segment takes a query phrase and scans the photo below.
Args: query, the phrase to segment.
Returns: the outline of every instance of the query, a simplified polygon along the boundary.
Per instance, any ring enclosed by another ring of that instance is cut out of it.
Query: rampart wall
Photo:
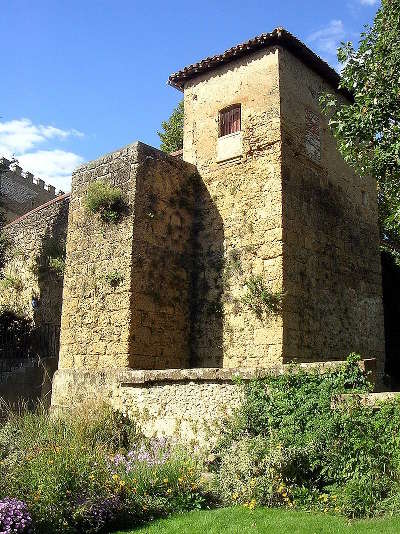
[[[2,199],[2,206],[7,222],[14,220],[33,209],[53,199],[58,195],[63,194],[60,191],[56,196],[56,190],[54,186],[45,183],[45,181],[36,177],[31,173],[27,171],[23,171],[17,162],[12,162],[4,158],[0,158],[0,192]]]

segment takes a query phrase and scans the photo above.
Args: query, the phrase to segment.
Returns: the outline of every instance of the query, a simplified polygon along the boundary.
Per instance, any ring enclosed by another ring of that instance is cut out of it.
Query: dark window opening
[[[219,137],[220,137],[241,131],[241,106],[236,104],[219,112]]]

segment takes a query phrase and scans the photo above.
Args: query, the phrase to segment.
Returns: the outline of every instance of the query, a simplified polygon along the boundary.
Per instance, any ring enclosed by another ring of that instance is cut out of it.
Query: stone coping
[[[4,226],[4,228],[9,228],[15,225],[21,221],[28,218],[33,214],[36,213],[49,206],[65,200],[69,200],[71,193],[64,193],[36,207],[13,220]]]
[[[171,382],[175,383],[192,381],[199,382],[208,382],[212,381],[223,382],[229,382],[237,378],[248,380],[265,377],[271,374],[283,374],[290,366],[290,364],[279,364],[264,368],[199,368],[177,369],[147,370],[137,370],[126,368],[88,369],[59,369],[58,373],[69,375],[72,379],[77,378],[81,381],[86,379],[90,380],[96,377],[101,380],[111,381],[119,383],[123,387],[134,386],[140,384],[162,383]],[[336,361],[301,363],[297,364],[298,368],[306,370],[316,370],[321,372],[325,372],[341,366],[346,362],[340,360]],[[373,373],[376,366],[376,360],[360,360],[360,366],[364,371]]]

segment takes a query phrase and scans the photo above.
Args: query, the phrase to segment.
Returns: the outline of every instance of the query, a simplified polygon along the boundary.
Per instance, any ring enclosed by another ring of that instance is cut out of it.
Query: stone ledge
[[[118,383],[123,387],[127,387],[144,384],[171,382],[208,382],[212,381],[223,382],[229,382],[237,378],[248,380],[265,377],[271,374],[281,375],[288,370],[291,364],[282,364],[260,369],[262,368],[199,368],[177,369],[147,370],[137,370],[125,368],[89,369],[59,369],[57,373],[67,375],[73,380],[77,379],[80,381],[97,377],[98,379]],[[324,372],[333,370],[343,365],[345,361],[337,361],[324,362],[305,362],[297,364],[299,369]],[[376,359],[360,360],[360,368],[364,371],[371,374],[372,383],[376,367]]]

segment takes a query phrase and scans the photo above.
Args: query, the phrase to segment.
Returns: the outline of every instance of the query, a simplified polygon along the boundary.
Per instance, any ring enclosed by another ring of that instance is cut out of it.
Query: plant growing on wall
[[[247,290],[246,294],[242,297],[242,303],[255,313],[255,314],[260,320],[265,315],[277,314],[281,311],[282,297],[282,292],[273,292],[268,289],[261,275],[256,276],[252,275],[244,282]]]
[[[53,238],[51,238],[44,242],[40,255],[35,261],[31,268],[34,275],[39,276],[46,276],[46,274],[50,272],[55,274],[61,278],[63,277],[65,268],[65,259],[66,255],[65,244]]]
[[[84,204],[87,211],[93,214],[98,214],[101,220],[108,223],[113,222],[117,222],[121,217],[123,210],[123,204],[122,193],[120,189],[112,186],[101,181],[95,181],[90,184],[84,201]]]
[[[23,283],[22,283],[21,279],[14,275],[9,274],[5,274],[1,280],[0,283],[2,288],[5,289],[11,289],[17,291],[17,292],[22,291],[23,287]]]
[[[115,270],[111,272],[106,274],[105,277],[110,286],[114,288],[117,287],[123,282],[124,278],[122,274],[119,271]]]
[[[65,258],[57,257],[50,257],[48,261],[49,269],[59,276],[60,277],[64,276],[65,266]]]

